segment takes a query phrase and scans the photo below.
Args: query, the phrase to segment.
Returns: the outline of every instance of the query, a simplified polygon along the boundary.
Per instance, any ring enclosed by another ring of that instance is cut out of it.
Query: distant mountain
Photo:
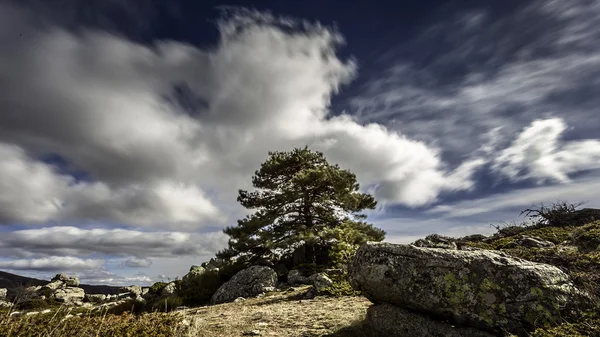
[[[42,280],[34,278],[26,277],[1,271],[0,272],[0,288],[4,288],[8,289],[8,297],[11,299],[14,293],[13,289],[22,286],[28,287],[29,286],[38,286],[47,284],[50,281],[46,280]],[[78,287],[84,288],[85,293],[94,294],[115,294],[119,293],[119,287],[102,285],[92,285],[82,284]]]

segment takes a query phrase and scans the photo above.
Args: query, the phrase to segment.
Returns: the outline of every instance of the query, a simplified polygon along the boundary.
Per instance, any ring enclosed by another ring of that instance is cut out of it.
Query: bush
[[[106,311],[110,314],[117,315],[121,315],[125,313],[136,314],[140,314],[146,311],[146,303],[138,301],[131,299],[110,308]]]
[[[155,298],[149,301],[146,305],[146,311],[155,312],[168,312],[174,310],[178,307],[183,306],[184,302],[182,297],[175,295],[170,296],[162,297]]]
[[[155,282],[149,289],[149,293],[154,294],[160,294],[162,291],[167,285],[167,283],[163,282]]]
[[[209,303],[212,296],[224,282],[221,281],[221,275],[215,271],[206,271],[206,272],[194,278],[186,279],[186,285],[181,291],[182,300],[183,304],[189,306],[204,305]]]
[[[587,219],[586,212],[577,211],[577,208],[584,203],[579,203],[575,204],[564,201],[560,201],[549,206],[542,204],[537,208],[526,209],[521,212],[521,215],[527,216],[533,224],[533,225],[538,227],[551,226],[558,227],[583,225]]]
[[[353,288],[352,287],[349,282],[348,273],[337,275],[331,275],[330,277],[334,283],[332,285],[322,290],[318,295],[333,296],[337,297],[346,296],[359,296],[361,293]]]

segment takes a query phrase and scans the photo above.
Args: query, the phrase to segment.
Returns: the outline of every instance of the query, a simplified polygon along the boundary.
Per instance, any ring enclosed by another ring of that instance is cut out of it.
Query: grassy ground
[[[312,337],[321,336],[341,337],[361,336],[360,324],[364,319],[367,307],[372,303],[363,297],[356,296],[340,297],[319,297],[309,300],[300,297],[308,288],[302,288],[292,292],[281,294],[275,294],[262,298],[250,299],[237,303],[230,303],[187,310],[183,313],[189,325],[187,336],[209,337],[250,336],[255,335],[268,336]]]
[[[371,302],[364,298],[356,296],[338,297],[319,297],[308,300],[301,297],[309,289],[305,287],[284,293],[273,293],[261,298],[248,299],[241,302],[195,308],[168,314],[160,313],[151,313],[138,316],[129,314],[117,315],[98,313],[84,313],[64,319],[65,315],[72,314],[65,308],[56,308],[51,313],[29,316],[9,317],[8,312],[0,313],[0,337],[28,337],[39,336],[62,337],[82,336],[99,337],[193,337],[278,336],[314,337],[318,336],[345,337],[363,336],[360,325]]]

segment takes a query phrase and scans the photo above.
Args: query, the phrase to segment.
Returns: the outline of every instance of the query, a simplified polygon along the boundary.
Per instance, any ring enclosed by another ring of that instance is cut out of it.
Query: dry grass
[[[189,323],[189,327],[184,336],[226,337],[258,335],[262,336],[295,336],[299,337],[328,336],[360,336],[360,324],[364,319],[367,307],[372,303],[363,297],[319,297],[309,300],[300,297],[308,288],[302,288],[292,292],[281,294],[275,294],[262,298],[249,299],[238,303],[230,303],[191,309],[184,312],[185,318]]]

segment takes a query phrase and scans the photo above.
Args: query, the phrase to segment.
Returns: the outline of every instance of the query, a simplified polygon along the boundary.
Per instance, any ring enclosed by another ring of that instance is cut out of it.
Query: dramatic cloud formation
[[[140,264],[145,258],[178,256],[183,255],[206,255],[216,251],[224,246],[227,240],[227,236],[221,232],[199,233],[169,232],[144,232],[122,229],[82,229],[75,227],[67,227],[57,226],[37,229],[20,230],[4,233],[0,242],[0,252],[4,255],[10,254],[23,257],[36,256],[84,256],[99,253],[116,256],[132,256],[136,258],[128,260],[131,264]]]
[[[246,214],[236,202],[237,190],[251,188],[251,176],[269,152],[307,146],[324,152],[328,159],[354,172],[364,190],[373,193],[383,208],[373,213],[395,242],[423,233],[426,227],[452,226],[451,217],[469,213],[466,201],[450,200],[449,196],[476,198],[479,186],[490,182],[476,179],[483,172],[499,182],[575,185],[572,175],[600,168],[600,145],[597,116],[600,60],[600,5],[594,2],[540,1],[501,16],[484,9],[461,11],[436,21],[407,42],[399,41],[374,58],[385,67],[381,72],[359,73],[362,60],[344,59],[338,53],[343,33],[327,27],[245,10],[230,10],[218,23],[219,34],[216,44],[206,47],[165,39],[146,44],[113,33],[119,30],[71,29],[74,23],[39,10],[0,4],[0,44],[10,48],[0,48],[0,224],[0,253],[8,260],[0,262],[0,269],[52,271],[66,268],[81,271],[81,278],[100,283],[151,282],[147,274],[121,275],[132,268],[152,270],[146,274],[184,273],[195,259],[206,258],[225,246],[227,238],[220,230]],[[358,79],[359,94],[332,108],[332,97]],[[393,210],[425,210],[422,217],[393,223]],[[474,211],[492,209],[486,201],[468,200]],[[459,231],[477,228],[473,221]],[[182,265],[173,268],[173,257]]]
[[[533,179],[541,183],[547,180],[562,182],[568,182],[570,173],[594,169],[600,169],[600,140],[571,141],[565,145],[559,144],[559,138],[565,130],[566,126],[562,119],[556,119],[537,120],[527,127],[509,147],[501,151],[495,159],[493,165],[493,169],[498,171],[513,180]]]
[[[104,260],[83,259],[72,257],[58,257],[53,257],[36,259],[22,259],[7,261],[0,261],[0,268],[12,270],[29,270],[55,272],[76,271],[102,268],[104,264]]]

